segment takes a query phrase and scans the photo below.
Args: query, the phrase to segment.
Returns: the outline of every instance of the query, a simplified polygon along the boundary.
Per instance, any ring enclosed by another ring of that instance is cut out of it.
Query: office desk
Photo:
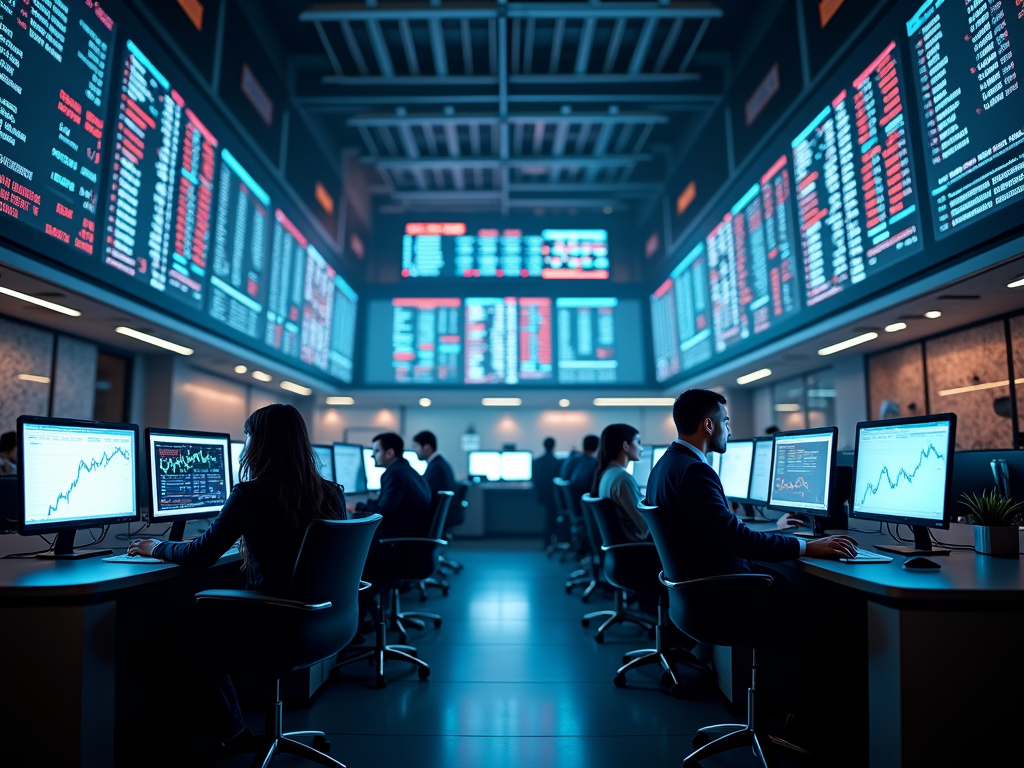
[[[904,571],[904,557],[895,554],[890,564],[853,564],[811,559],[761,565],[776,571],[798,586],[810,586],[818,595],[841,595],[863,609],[851,619],[851,632],[863,630],[867,637],[866,658],[857,659],[854,668],[866,669],[866,687],[869,766],[932,768],[944,766],[1018,766],[1024,763],[1019,737],[1020,722],[1024,722],[1024,666],[1020,662],[1020,651],[1024,646],[1024,569],[1021,558],[996,558],[957,550],[935,559],[943,567],[932,571]],[[862,548],[893,541],[886,535],[853,533]],[[846,739],[856,734],[843,733],[837,722],[837,738]],[[842,661],[837,659],[837,672],[843,672]]]
[[[0,559],[0,749],[5,763],[13,765],[76,766],[111,766],[116,763],[115,728],[132,699],[132,684],[123,673],[124,656],[137,635],[133,628],[157,613],[172,613],[175,605],[186,605],[198,590],[220,586],[237,586],[239,555],[234,551],[209,570],[187,570],[171,564],[106,564],[100,557],[77,560]],[[152,673],[171,674],[187,662],[186,650],[180,659],[152,659]]]

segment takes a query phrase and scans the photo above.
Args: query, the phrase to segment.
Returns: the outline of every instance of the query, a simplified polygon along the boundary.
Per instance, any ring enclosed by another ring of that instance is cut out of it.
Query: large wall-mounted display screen
[[[640,304],[636,299],[508,297],[404,298],[371,300],[368,305],[365,370],[367,385],[525,385],[529,386],[635,384],[646,382],[642,346],[635,341],[641,334]]]
[[[532,231],[516,228],[481,227],[471,228],[462,222],[414,222],[406,224],[402,242],[402,276],[406,278],[451,277],[478,278],[605,279],[609,277],[610,264],[608,234],[605,229],[567,229],[543,228]]]
[[[357,295],[329,261],[286,194],[156,41],[121,3],[77,0],[67,3],[11,3],[1,6],[0,89],[0,212],[4,238],[215,333],[313,373],[352,382]]]

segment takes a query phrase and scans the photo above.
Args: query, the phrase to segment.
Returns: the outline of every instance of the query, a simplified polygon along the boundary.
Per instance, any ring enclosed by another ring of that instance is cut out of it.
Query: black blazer
[[[163,542],[154,549],[154,556],[186,566],[204,568],[213,565],[240,537],[244,537],[250,563],[247,573],[247,588],[270,594],[284,594],[289,586],[294,566],[306,530],[295,528],[287,511],[279,500],[278,484],[271,478],[236,484],[223,508],[211,525],[200,537],[187,542]],[[344,490],[332,484],[339,496],[340,510],[345,510]]]
[[[591,492],[593,483],[597,468],[597,458],[585,454],[580,454],[579,458],[575,465],[569,478],[570,488],[576,499]]]
[[[431,499],[436,495],[438,491],[456,491],[457,483],[454,471],[451,464],[440,454],[435,454],[428,462],[423,476],[429,487]]]
[[[538,501],[543,504],[550,506],[554,504],[553,478],[559,477],[562,461],[556,458],[553,453],[545,452],[542,456],[535,458],[532,465],[532,480]]]
[[[757,532],[750,529],[732,513],[718,475],[709,465],[702,461],[687,447],[674,443],[652,470],[647,487],[647,504],[658,506],[682,517],[682,536],[672,544],[680,550],[679,561],[685,564],[685,573],[671,575],[675,581],[751,571],[749,560],[776,562],[797,558],[800,551],[799,541],[793,537]]]
[[[426,480],[402,457],[398,457],[387,468],[381,477],[381,490],[378,498],[358,505],[358,510],[373,513],[380,513],[383,517],[376,533],[376,539],[396,537],[425,537],[429,532],[430,525],[429,508],[431,493]]]

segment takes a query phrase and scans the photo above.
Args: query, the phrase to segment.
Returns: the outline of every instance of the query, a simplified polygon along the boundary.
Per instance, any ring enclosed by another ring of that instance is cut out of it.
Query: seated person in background
[[[637,508],[642,499],[639,487],[626,468],[630,461],[639,461],[643,452],[639,431],[628,424],[612,424],[605,428],[601,434],[597,468],[591,492],[592,496],[611,500],[617,509],[620,523],[628,540],[635,542],[645,540],[649,534],[648,526]]]
[[[0,435],[0,475],[18,475],[18,457],[17,432],[8,432]]]
[[[559,476],[562,463],[554,454],[556,442],[554,438],[548,437],[543,442],[544,452],[541,456],[534,458],[532,464],[532,480],[537,500],[545,510],[544,548],[548,546],[556,535],[557,521],[553,483],[553,479]]]
[[[376,539],[396,537],[425,537],[429,532],[430,525],[429,512],[431,493],[427,481],[403,458],[404,442],[401,436],[390,432],[376,435],[372,442],[372,454],[376,466],[385,468],[381,481],[381,490],[377,499],[348,506],[350,511],[368,514],[379,513],[384,517],[377,529]]]
[[[456,491],[457,483],[454,471],[451,464],[438,452],[436,435],[429,431],[422,431],[413,437],[412,447],[419,459],[428,463],[423,476],[429,487],[431,497],[435,497],[438,491]]]
[[[583,495],[589,493],[592,488],[597,467],[597,461],[596,457],[600,441],[597,435],[587,435],[583,441],[583,452],[576,455],[576,462],[571,466],[571,471],[566,478],[570,483],[570,489],[574,498],[578,500]],[[566,462],[568,464],[574,457],[570,457]],[[565,465],[562,472],[565,477]]]
[[[808,542],[789,536],[761,533],[750,529],[732,513],[717,473],[708,465],[705,455],[711,451],[725,453],[730,432],[728,411],[725,397],[711,390],[693,389],[679,394],[672,408],[678,437],[652,471],[648,483],[646,503],[668,509],[684,518],[687,536],[676,544],[684,554],[686,574],[673,574],[674,578],[682,580],[751,571],[749,560],[777,562],[804,556],[833,559],[856,556],[856,541],[847,535],[834,536]]]

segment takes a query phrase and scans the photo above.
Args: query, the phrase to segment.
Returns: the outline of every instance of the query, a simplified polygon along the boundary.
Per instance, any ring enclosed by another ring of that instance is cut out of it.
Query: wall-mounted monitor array
[[[172,314],[310,372],[352,382],[357,296],[316,244],[290,200],[163,49],[122,4],[72,0],[51,12],[48,4],[27,5],[11,14],[5,35],[7,71],[1,76],[3,169],[0,173],[0,220],[5,221],[4,237]]]
[[[379,385],[591,385],[642,384],[645,380],[642,346],[633,342],[641,333],[641,320],[638,300],[609,298],[482,297],[450,298],[399,298],[368,302],[365,383]]]
[[[402,242],[402,277],[407,278],[480,278],[608,279],[610,265],[608,235],[605,229],[566,229],[546,228],[530,231],[519,228],[489,226],[472,228],[463,222],[411,222],[406,224]]]
[[[765,139],[735,177],[671,245],[675,258],[650,296],[655,380],[663,384],[729,359],[943,262],[960,257],[974,247],[1020,225],[1021,215],[1001,211],[1024,200],[1024,102],[1016,70],[1017,59],[1024,55],[1024,31],[1017,6],[920,0],[902,0],[879,19],[792,111],[787,121]],[[928,259],[911,258],[925,250]]]

